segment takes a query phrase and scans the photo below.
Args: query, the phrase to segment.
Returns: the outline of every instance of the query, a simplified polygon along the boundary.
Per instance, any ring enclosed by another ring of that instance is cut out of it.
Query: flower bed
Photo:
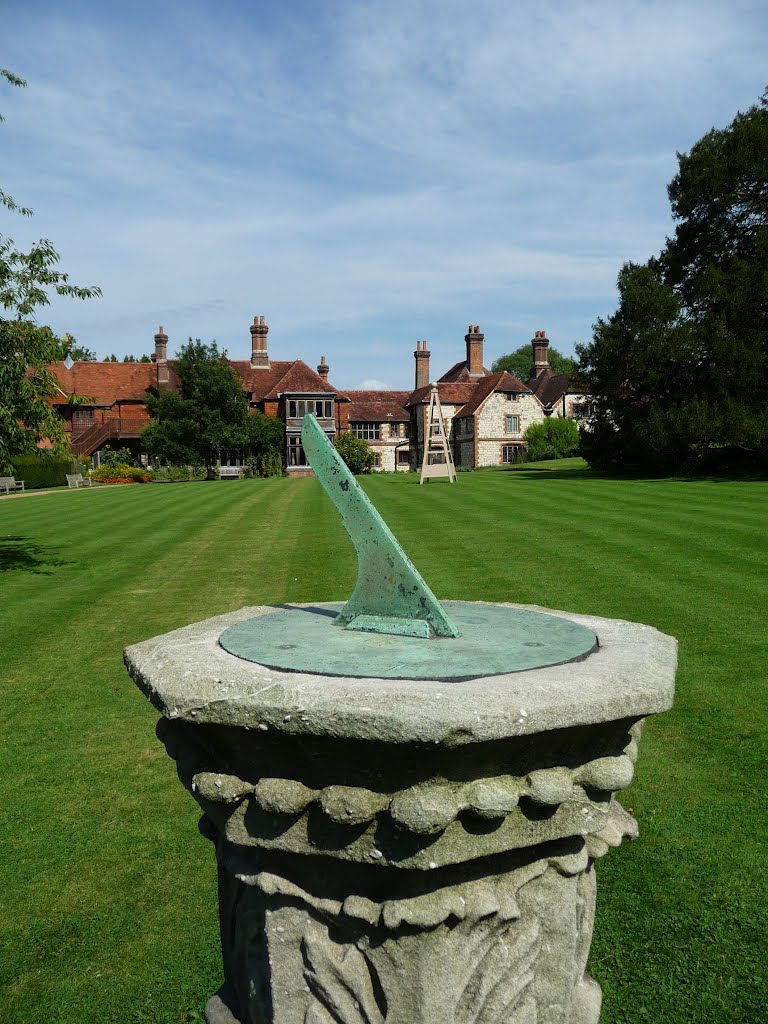
[[[116,466],[103,466],[91,472],[91,479],[97,482],[117,484],[146,483],[152,480],[152,474],[145,469],[124,465]]]

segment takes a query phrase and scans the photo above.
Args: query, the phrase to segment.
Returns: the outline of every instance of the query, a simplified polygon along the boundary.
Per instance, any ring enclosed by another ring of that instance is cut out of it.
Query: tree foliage
[[[247,423],[249,443],[247,464],[255,475],[264,477],[282,474],[284,466],[285,430],[282,420],[256,411],[250,413]]]
[[[62,348],[61,359],[65,359],[68,357],[73,361],[97,361],[97,354],[88,347],[78,344],[76,340],[71,334],[66,333],[62,335],[60,340]]]
[[[676,229],[659,256],[642,265],[627,263],[618,275],[619,306],[614,316],[596,322],[592,344],[579,348],[580,370],[598,406],[593,430],[584,432],[582,448],[591,462],[599,466],[641,466],[661,470],[768,466],[768,414],[765,397],[768,380],[768,93],[759,104],[737,115],[727,128],[710,130],[687,154],[678,154],[678,171],[668,188]]]
[[[341,432],[336,439],[336,448],[347,466],[352,473],[357,475],[369,472],[375,462],[375,455],[367,441],[350,432]]]
[[[577,424],[570,418],[550,416],[540,423],[533,423],[525,431],[524,438],[527,443],[527,458],[531,461],[542,461],[555,459],[566,458],[574,454],[579,444],[579,430]]]
[[[49,240],[41,239],[27,253],[17,248],[11,238],[0,231],[0,304],[3,314],[0,318],[0,472],[10,472],[15,457],[35,452],[40,442],[49,442],[55,451],[66,452],[68,448],[63,422],[47,400],[60,392],[59,382],[48,366],[62,358],[62,343],[49,328],[38,324],[34,312],[49,303],[51,290],[59,295],[85,299],[102,294],[97,287],[76,287],[58,267],[59,256]],[[30,217],[32,210],[18,205],[11,196],[0,190],[0,206],[12,213]],[[16,87],[24,87],[27,83],[10,71],[0,68],[0,77]]]
[[[237,455],[252,462],[256,471],[264,476],[282,471],[284,432],[281,421],[249,411],[248,397],[237,374],[215,342],[208,344],[190,338],[180,351],[172,367],[180,383],[180,390],[162,390],[159,395],[147,394],[152,422],[141,434],[149,452],[172,465],[215,466],[222,454]]]
[[[492,363],[492,372],[496,373],[505,370],[523,382],[527,381],[530,375],[533,359],[531,344],[521,346],[511,353],[501,356]],[[573,373],[577,367],[574,360],[561,354],[556,348],[550,346],[548,350],[549,364],[554,374]]]

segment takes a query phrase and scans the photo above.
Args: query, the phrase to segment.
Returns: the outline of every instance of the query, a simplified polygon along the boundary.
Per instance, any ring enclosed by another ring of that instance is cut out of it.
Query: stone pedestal
[[[631,782],[643,718],[671,707],[676,661],[676,641],[647,626],[569,614],[595,632],[601,646],[581,662],[459,682],[341,678],[271,670],[230,656],[216,643],[225,627],[272,609],[248,608],[191,626],[126,649],[126,664],[134,680],[163,715],[157,731],[177,765],[179,776],[204,811],[200,829],[217,850],[224,985],[205,1007],[208,1024],[583,1024],[597,1024],[601,990],[585,971],[594,921],[595,860],[637,830],[613,795]]]

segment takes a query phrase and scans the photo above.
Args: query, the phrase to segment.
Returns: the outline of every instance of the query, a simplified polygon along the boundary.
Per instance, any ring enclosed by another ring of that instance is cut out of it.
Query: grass
[[[124,673],[122,646],[248,603],[344,599],[355,581],[354,554],[335,513],[314,479],[103,488],[0,501],[0,605],[2,609],[0,783],[0,1020],[50,1024],[200,1021],[203,1003],[220,982],[213,850],[195,832],[198,813],[154,736],[155,713]],[[578,463],[547,469],[526,465],[512,472],[461,474],[457,485],[419,487],[416,475],[370,477],[365,487],[436,592],[443,598],[510,600],[642,621],[679,637],[680,663],[676,708],[646,725],[635,784],[621,798],[640,820],[641,840],[612,852],[598,864],[599,908],[590,968],[605,990],[602,1024],[751,1024],[765,1015],[766,985],[766,709],[768,535],[765,530],[768,481],[618,480],[590,474]]]

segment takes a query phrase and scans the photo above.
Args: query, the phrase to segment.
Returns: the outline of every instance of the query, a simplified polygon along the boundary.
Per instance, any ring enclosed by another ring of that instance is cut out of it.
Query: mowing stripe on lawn
[[[355,555],[337,516],[315,480],[193,483],[50,495],[46,500],[0,503],[0,599],[3,615],[0,745],[0,872],[7,881],[0,891],[0,1017],[32,1024],[141,1021],[168,1024],[194,1019],[220,975],[212,850],[195,834],[196,811],[153,735],[156,715],[126,676],[121,659],[122,645],[243,604],[346,598],[355,582]],[[681,646],[677,701],[673,711],[647,723],[635,783],[621,798],[639,815],[642,841],[612,854],[598,865],[600,908],[590,967],[607,993],[601,1024],[653,1019],[655,1024],[745,1024],[761,1018],[766,998],[766,735],[768,643],[764,620],[766,559],[765,482],[622,480],[577,471],[460,474],[458,484],[419,486],[417,474],[365,478],[363,485],[439,597],[519,601],[644,621],[679,636]]]

